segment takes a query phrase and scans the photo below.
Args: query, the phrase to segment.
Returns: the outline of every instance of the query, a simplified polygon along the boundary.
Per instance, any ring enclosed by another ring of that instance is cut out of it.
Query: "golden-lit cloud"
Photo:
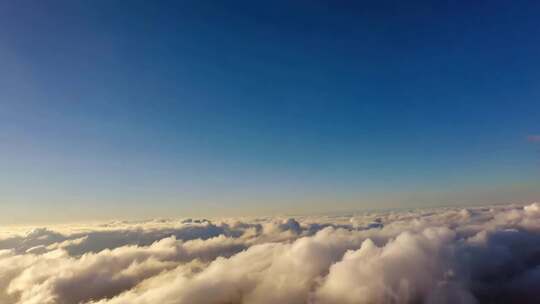
[[[287,218],[259,218],[227,219],[212,222],[205,220],[160,220],[141,222],[115,222],[91,226],[78,225],[37,228],[22,234],[18,230],[0,237],[0,303],[11,304],[132,304],[293,303],[476,303],[480,302],[533,303],[540,295],[537,286],[539,277],[540,203],[533,203],[525,206],[513,205],[478,208],[457,208],[369,213],[352,215]]]

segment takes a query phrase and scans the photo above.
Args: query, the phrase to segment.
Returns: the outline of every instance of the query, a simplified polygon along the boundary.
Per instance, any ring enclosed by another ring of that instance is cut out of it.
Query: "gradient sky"
[[[367,209],[531,201],[540,199],[540,1],[400,1],[20,1],[0,1],[0,223],[9,223],[90,219],[326,212]]]

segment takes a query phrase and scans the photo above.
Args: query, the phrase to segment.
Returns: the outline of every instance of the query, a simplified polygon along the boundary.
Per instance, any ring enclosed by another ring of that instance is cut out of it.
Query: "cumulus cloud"
[[[525,205],[511,205],[475,208],[450,208],[426,210],[395,211],[332,216],[284,218],[253,218],[210,220],[159,220],[140,222],[117,222],[95,225],[77,225],[36,228],[24,233],[15,231],[0,236],[0,304],[147,304],[294,303],[324,304],[336,303],[534,303],[540,296],[540,203]]]

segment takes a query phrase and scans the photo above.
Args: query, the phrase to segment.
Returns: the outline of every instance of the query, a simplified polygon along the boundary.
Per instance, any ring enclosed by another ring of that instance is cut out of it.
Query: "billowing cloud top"
[[[540,203],[523,206],[502,206],[461,209],[447,209],[370,213],[356,215],[285,218],[231,219],[217,221],[199,220],[157,220],[145,222],[116,222],[98,225],[39,228],[27,232],[5,231],[0,235],[0,304],[134,304],[313,303],[536,303],[540,296]]]

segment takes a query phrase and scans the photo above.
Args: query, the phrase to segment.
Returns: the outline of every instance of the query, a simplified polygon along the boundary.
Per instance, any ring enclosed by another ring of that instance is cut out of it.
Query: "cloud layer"
[[[540,203],[523,206],[498,206],[483,208],[418,210],[358,214],[354,215],[287,218],[229,219],[216,221],[200,220],[158,220],[143,222],[115,222],[97,225],[75,225],[38,228],[25,232],[11,230],[0,233],[0,304],[137,304],[308,303],[317,304],[340,303],[535,303],[540,296]]]

